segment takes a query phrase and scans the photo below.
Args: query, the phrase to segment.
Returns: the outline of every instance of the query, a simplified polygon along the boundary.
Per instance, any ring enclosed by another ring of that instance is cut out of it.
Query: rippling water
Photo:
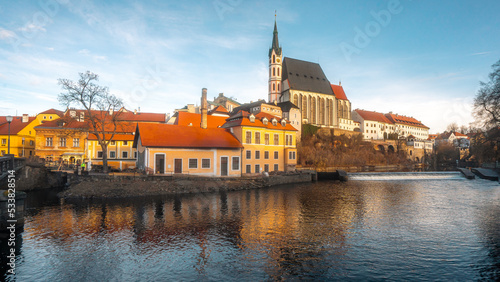
[[[466,180],[460,177],[417,177],[410,174],[387,178],[387,174],[353,176],[348,183],[326,182],[233,192],[172,197],[83,202],[64,202],[42,193],[29,194],[25,230],[18,239],[17,276],[6,276],[6,280],[43,281],[113,281],[244,280],[275,280],[296,278],[325,280],[500,280],[500,185],[496,182],[481,180]]]

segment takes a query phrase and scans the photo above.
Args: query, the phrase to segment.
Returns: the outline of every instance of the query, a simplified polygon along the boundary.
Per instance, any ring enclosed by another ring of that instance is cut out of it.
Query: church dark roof
[[[285,101],[287,102],[282,102],[277,104],[277,106],[279,106],[282,110],[282,112],[289,112],[290,110],[290,109],[294,108],[299,109],[296,105],[289,101]]]
[[[282,81],[288,80],[290,85],[290,89],[295,90],[299,90],[325,94],[334,95],[330,83],[326,77],[320,65],[316,63],[309,62],[285,57],[283,61]]]

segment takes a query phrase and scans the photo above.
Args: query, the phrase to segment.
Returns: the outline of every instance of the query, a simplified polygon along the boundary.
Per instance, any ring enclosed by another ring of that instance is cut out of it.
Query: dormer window
[[[268,124],[268,120],[265,116],[262,120],[262,122],[265,126],[266,125]]]
[[[277,125],[277,121],[274,117],[272,120],[272,125],[275,126]]]
[[[249,117],[250,122],[253,122],[251,123],[255,122],[255,117],[252,113]]]
[[[70,117],[75,118],[76,116],[76,111],[72,111],[74,110],[70,111]]]
[[[281,120],[281,124],[284,128],[285,127],[287,122],[285,121],[287,120],[283,119]]]

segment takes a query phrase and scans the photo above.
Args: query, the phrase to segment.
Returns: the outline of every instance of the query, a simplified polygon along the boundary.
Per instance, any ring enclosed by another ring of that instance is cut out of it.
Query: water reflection
[[[19,278],[41,279],[58,281],[72,279],[75,272],[87,280],[183,280],[206,279],[224,280],[250,277],[255,280],[300,278],[307,279],[413,279],[432,278],[429,272],[442,278],[498,278],[500,241],[498,221],[492,215],[499,212],[498,203],[492,207],[483,204],[490,200],[490,195],[467,182],[455,181],[368,181],[343,183],[325,182],[257,190],[181,196],[85,202],[79,201],[55,202],[39,205],[32,199],[27,214],[22,252],[25,259],[19,262]],[[482,233],[481,240],[470,235],[479,225]],[[481,257],[482,245],[489,253],[488,257]],[[481,216],[472,217],[478,206]],[[482,263],[483,267],[469,268]]]

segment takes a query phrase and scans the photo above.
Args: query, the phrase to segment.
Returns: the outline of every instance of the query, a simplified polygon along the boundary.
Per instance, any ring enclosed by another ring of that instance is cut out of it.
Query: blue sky
[[[444,130],[449,123],[467,124],[472,121],[471,106],[480,81],[486,81],[492,65],[500,59],[500,1],[419,1],[415,0],[369,1],[256,1],[230,0],[194,1],[81,1],[69,0],[0,1],[0,115],[29,113],[34,114],[51,108],[64,109],[56,99],[61,90],[57,78],[77,79],[79,72],[91,71],[100,74],[100,82],[125,101],[126,107],[132,110],[140,107],[141,111],[170,113],[189,103],[199,104],[202,87],[207,87],[210,100],[221,92],[242,102],[267,98],[268,63],[267,56],[271,44],[275,9],[277,13],[279,39],[285,56],[319,63],[332,84],[341,82],[354,108],[403,114],[417,118],[436,132]]]

